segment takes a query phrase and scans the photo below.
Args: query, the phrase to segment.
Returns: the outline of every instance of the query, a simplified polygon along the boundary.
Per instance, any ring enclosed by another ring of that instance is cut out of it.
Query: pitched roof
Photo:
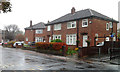
[[[91,9],[84,9],[86,10],[81,10],[74,13],[75,14],[69,13],[59,18],[52,21],[47,24],[46,25],[59,23],[69,21],[80,19],[90,17],[96,17],[106,20],[114,21],[115,22],[119,22],[115,20],[112,20],[112,18],[106,16]]]
[[[45,27],[45,23],[41,22],[39,23],[38,23],[34,25],[32,27],[28,27],[24,29],[44,29]]]

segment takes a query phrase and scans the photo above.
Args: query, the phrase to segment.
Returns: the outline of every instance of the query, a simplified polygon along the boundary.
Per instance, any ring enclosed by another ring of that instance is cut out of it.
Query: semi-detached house
[[[50,42],[52,40],[56,39],[60,39],[67,44],[72,48],[79,47],[77,46],[86,47],[87,45],[86,40],[89,40],[90,42],[90,46],[93,46],[97,44],[98,42],[109,41],[111,40],[110,34],[113,33],[114,33],[114,37],[113,40],[115,41],[117,38],[117,25],[118,21],[115,20],[102,14],[95,11],[91,9],[87,9],[78,11],[76,13],[74,6],[71,10],[71,13],[69,13],[59,18],[47,23],[46,25],[45,23],[45,28],[43,30],[44,32],[43,33],[43,38],[45,42]],[[41,37],[42,35],[38,35]],[[34,39],[33,41],[35,41]]]

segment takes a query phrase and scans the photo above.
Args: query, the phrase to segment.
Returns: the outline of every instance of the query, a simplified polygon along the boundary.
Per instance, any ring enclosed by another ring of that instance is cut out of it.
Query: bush
[[[45,50],[51,50],[60,51],[61,48],[62,50],[62,46],[65,45],[66,47],[66,52],[68,48],[69,47],[65,44],[67,43],[59,43],[61,42],[57,43],[58,42],[52,43],[54,42],[50,43],[42,42],[38,42],[35,44],[37,49],[40,50],[40,49]]]
[[[50,41],[52,42],[62,42],[62,40],[58,39],[54,40]]]
[[[7,43],[8,45],[13,44],[17,41],[11,41]]]
[[[11,41],[7,43],[7,47],[13,47],[13,44],[17,41]]]
[[[68,55],[73,55],[75,53],[76,55],[77,51],[76,50],[72,50],[69,48],[68,47],[67,54]]]

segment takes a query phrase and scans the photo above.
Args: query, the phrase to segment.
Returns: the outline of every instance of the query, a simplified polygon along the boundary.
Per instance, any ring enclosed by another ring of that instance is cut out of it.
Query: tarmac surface
[[[34,51],[24,50],[12,48],[3,48],[1,45],[0,48],[0,71],[3,70],[118,70],[119,68],[119,66],[118,65],[114,65],[102,62],[87,62],[79,60],[70,59],[66,57],[57,56],[44,54],[35,52]]]

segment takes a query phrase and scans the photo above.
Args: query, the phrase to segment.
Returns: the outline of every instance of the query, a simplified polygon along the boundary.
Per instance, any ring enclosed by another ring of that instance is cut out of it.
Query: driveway
[[[101,62],[89,62],[91,63],[82,61],[75,62],[77,61],[66,60],[68,59],[64,57],[60,57],[64,59],[60,59],[59,56],[55,56],[39,53],[32,51],[18,49],[12,48],[3,48],[1,45],[0,47],[0,70],[118,70],[119,66],[118,68],[118,65],[114,65]]]

